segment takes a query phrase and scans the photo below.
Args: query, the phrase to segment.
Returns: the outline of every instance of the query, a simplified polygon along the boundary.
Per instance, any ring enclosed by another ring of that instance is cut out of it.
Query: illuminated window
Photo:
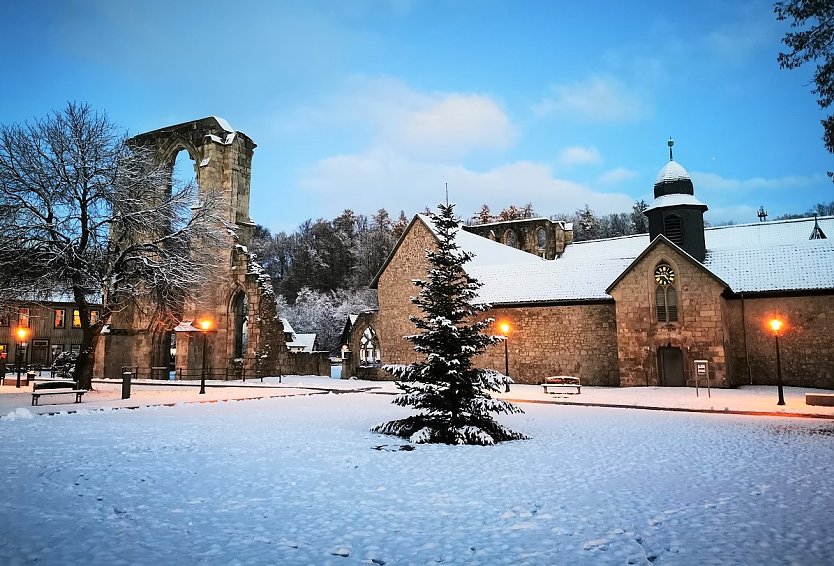
[[[29,327],[30,316],[30,312],[29,308],[24,308],[20,307],[18,313],[18,325],[21,327]]]
[[[66,309],[54,309],[54,328],[65,328],[66,324]]]
[[[75,309],[73,311],[73,315],[72,328],[81,328],[81,321],[80,314],[79,310]]]

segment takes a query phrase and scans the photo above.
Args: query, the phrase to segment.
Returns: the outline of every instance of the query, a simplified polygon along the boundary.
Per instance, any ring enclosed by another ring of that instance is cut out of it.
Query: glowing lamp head
[[[782,328],[783,324],[782,320],[777,319],[773,319],[769,321],[770,328],[772,329],[774,333],[778,333],[781,328]]]
[[[204,319],[199,321],[199,328],[203,331],[207,331],[211,330],[212,326],[212,321],[209,319]]]
[[[510,325],[508,323],[504,322],[505,323],[501,323],[499,327],[501,332],[505,335],[505,336],[509,334],[510,329]]]
[[[16,331],[16,334],[20,342],[21,341],[25,341],[29,334],[29,330],[27,328],[23,327],[18,327]]]

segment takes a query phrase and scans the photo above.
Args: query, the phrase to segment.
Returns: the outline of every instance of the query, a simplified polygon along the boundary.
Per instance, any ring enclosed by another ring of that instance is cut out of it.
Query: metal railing
[[[247,368],[245,364],[233,364],[220,368],[214,367],[198,368],[182,368],[172,369],[165,367],[122,366],[122,374],[129,371],[135,379],[142,379],[172,381],[187,381],[200,380],[204,374],[206,380],[235,381],[242,381],[258,379],[262,382],[266,375],[262,370],[260,364]]]

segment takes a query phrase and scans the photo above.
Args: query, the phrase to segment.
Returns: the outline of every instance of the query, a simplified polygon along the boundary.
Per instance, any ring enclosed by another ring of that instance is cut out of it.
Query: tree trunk
[[[76,363],[74,377],[81,389],[92,390],[92,376],[95,359],[95,349],[100,335],[98,331],[98,325],[82,329],[82,344],[80,353]]]

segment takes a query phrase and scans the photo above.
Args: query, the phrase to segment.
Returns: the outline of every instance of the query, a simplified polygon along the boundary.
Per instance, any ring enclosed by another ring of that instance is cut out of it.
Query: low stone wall
[[[328,352],[324,351],[320,352],[287,352],[286,364],[282,364],[282,371],[284,374],[297,375],[307,375],[330,376],[330,370],[331,366]]]

